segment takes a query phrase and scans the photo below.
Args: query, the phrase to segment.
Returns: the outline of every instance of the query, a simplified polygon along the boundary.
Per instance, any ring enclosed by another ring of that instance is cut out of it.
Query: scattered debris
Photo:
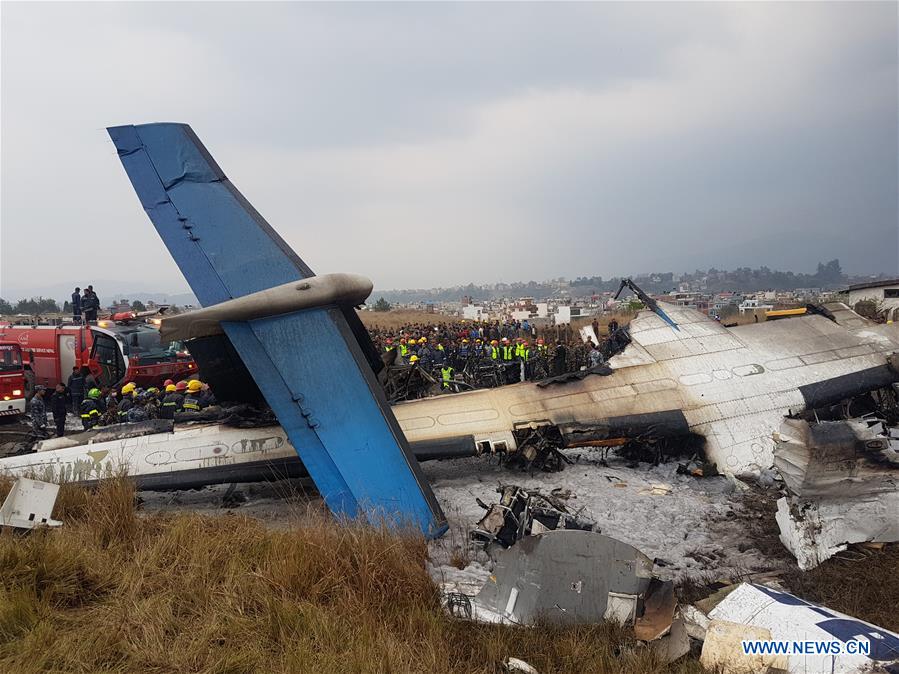
[[[712,477],[720,474],[715,463],[706,461],[698,455],[694,455],[688,462],[678,464],[677,473],[689,475],[695,477]]]
[[[497,491],[502,495],[499,502],[488,507],[482,501],[478,503],[488,511],[471,534],[472,540],[487,545],[495,542],[504,548],[508,548],[524,537],[559,529],[573,529],[599,532],[598,528],[594,522],[579,517],[570,513],[561,501],[570,497],[570,492],[566,494],[560,490],[554,490],[550,495],[546,495],[537,490],[529,491],[514,485],[500,487]]]
[[[539,674],[538,670],[526,662],[520,659],[509,656],[503,664],[504,668],[507,672],[519,672],[525,674]]]
[[[57,527],[63,525],[61,521],[53,520],[51,516],[59,491],[59,485],[25,478],[19,478],[15,481],[0,510],[0,525],[24,529],[32,529],[40,526]]]
[[[780,529],[780,539],[796,558],[800,569],[809,570],[856,542],[899,542],[899,438],[893,437],[898,431],[875,419],[810,422],[802,419],[785,419],[775,438],[774,464],[783,478],[789,495],[778,500],[776,520]]]

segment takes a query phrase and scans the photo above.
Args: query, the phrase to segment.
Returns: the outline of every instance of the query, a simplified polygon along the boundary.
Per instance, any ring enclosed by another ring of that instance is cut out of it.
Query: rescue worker
[[[454,369],[448,364],[441,367],[442,390],[449,390],[449,382],[453,379]]]
[[[35,387],[33,396],[29,404],[29,410],[32,421],[32,431],[35,436],[39,438],[43,438],[47,437],[46,426],[47,428],[46,407],[44,398],[46,390],[44,386],[40,385]]]
[[[410,358],[409,360],[409,364],[413,366],[416,366],[419,360],[418,356],[413,354]]]
[[[401,357],[406,358],[409,351],[407,344],[407,340],[404,338],[400,338],[399,352]]]
[[[538,356],[545,356],[547,353],[547,346],[546,346],[543,338],[537,338],[537,352]]]
[[[502,340],[501,352],[502,360],[505,362],[510,362],[514,359],[515,348],[510,344],[509,339],[504,337]]]
[[[388,351],[394,348],[393,342],[392,338],[386,338],[385,351]]]
[[[601,352],[596,345],[591,342],[590,345],[590,349],[588,352],[588,366],[592,368],[597,366],[603,362],[603,357]]]
[[[492,339],[488,351],[489,358],[494,361],[500,360],[501,356],[498,339]]]
[[[469,341],[467,338],[463,338],[461,344],[461,345],[457,353],[457,358],[463,361],[467,360],[470,354]]]
[[[80,417],[85,431],[95,426],[99,422],[101,414],[98,404],[98,400],[101,394],[100,389],[93,388],[88,391],[87,397],[82,402],[79,409]]]
[[[181,411],[183,396],[178,392],[175,384],[170,384],[165,387],[165,395],[159,411],[159,417],[165,419],[174,419],[175,413]]]
[[[50,409],[52,413],[56,429],[56,437],[63,437],[65,433],[65,425],[68,403],[65,386],[61,383],[58,383],[53,394],[50,399]]]
[[[619,325],[616,319],[612,318],[608,325],[608,330],[609,336],[615,333],[619,329]]]
[[[198,380],[192,380],[188,383],[187,392],[182,401],[182,407],[183,411],[199,412],[201,410],[200,397],[200,392],[202,388],[202,383]]]
[[[118,418],[121,423],[127,421],[127,414],[134,404],[135,400],[135,395],[136,385],[132,382],[128,382],[122,387],[121,392],[122,398],[118,405]]]

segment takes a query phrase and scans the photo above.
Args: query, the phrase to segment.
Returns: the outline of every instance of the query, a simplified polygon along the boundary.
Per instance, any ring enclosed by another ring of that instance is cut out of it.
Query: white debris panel
[[[742,656],[741,640],[766,639],[788,642],[790,646],[774,665],[795,674],[806,674],[884,671],[887,667],[899,664],[899,635],[872,624],[803,600],[793,595],[760,585],[743,583],[724,598],[709,614],[710,622],[703,650],[703,664],[715,664],[723,672],[743,671],[747,661]],[[792,642],[818,642],[829,645],[820,647],[821,653],[797,653]],[[868,646],[868,654],[857,653],[850,642],[861,642]],[[718,657],[712,659],[706,656],[706,648],[718,650]],[[726,635],[735,633],[742,638],[728,639]],[[729,643],[728,650],[723,649],[718,641]]]
[[[776,518],[782,543],[796,557],[799,569],[810,570],[855,542],[899,542],[899,455],[896,450],[899,440],[893,437],[895,429],[885,428],[882,422],[858,420],[808,422],[798,419],[785,419],[775,438],[774,462],[790,495],[778,500]]]

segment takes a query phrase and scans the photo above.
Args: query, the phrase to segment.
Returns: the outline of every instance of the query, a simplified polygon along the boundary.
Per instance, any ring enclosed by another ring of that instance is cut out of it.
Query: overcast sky
[[[760,266],[812,272],[816,261],[839,257],[850,273],[898,272],[899,238],[897,219],[897,3],[562,4],[392,4],[130,3],[2,3],[2,195],[0,295],[61,283],[118,278],[140,289],[176,292],[188,288],[140,206],[103,128],[116,124],[174,121],[190,123],[234,183],[316,272],[363,272],[381,289],[719,267]]]

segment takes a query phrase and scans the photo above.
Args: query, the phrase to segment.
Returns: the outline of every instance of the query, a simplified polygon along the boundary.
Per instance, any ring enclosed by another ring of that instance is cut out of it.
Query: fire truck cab
[[[0,417],[16,417],[25,413],[26,409],[26,371],[23,362],[19,345],[14,342],[0,342]]]

